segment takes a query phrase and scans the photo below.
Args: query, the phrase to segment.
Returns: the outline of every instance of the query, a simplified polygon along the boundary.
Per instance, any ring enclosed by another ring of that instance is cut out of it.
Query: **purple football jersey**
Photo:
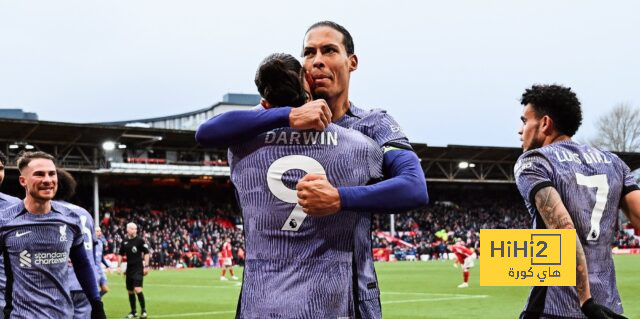
[[[354,253],[358,286],[357,288],[359,314],[363,319],[376,318],[382,318],[379,287],[374,265],[372,250],[371,227],[371,213],[360,212],[356,224]],[[397,122],[382,109],[364,110],[351,104],[347,113],[334,123],[340,126],[357,130],[376,141],[380,147],[384,147],[386,151],[391,147],[406,149],[412,149],[409,141]]]
[[[96,238],[94,249],[94,263],[95,265],[98,283],[99,286],[107,283],[107,279],[104,272],[102,268],[103,257],[104,247],[104,237],[100,238]]]
[[[90,261],[93,268],[96,279],[100,278],[101,274],[97,270],[95,266],[95,257],[93,249],[94,248],[95,230],[93,218],[90,213],[81,207],[64,201],[60,201],[58,202],[75,212],[79,216],[80,224],[83,235],[83,241],[87,256],[89,256]],[[73,291],[81,291],[83,290],[76,276],[75,272],[71,263],[69,263],[68,271],[70,290]]]
[[[534,195],[542,188],[552,186],[558,191],[572,219],[586,256],[591,292],[594,301],[608,307],[618,313],[622,313],[621,301],[616,284],[615,270],[610,246],[615,235],[621,198],[627,193],[638,188],[628,166],[613,153],[571,141],[563,141],[554,143],[538,149],[526,152],[520,156],[514,168],[517,186],[533,219],[532,228],[541,229],[547,228],[535,207]],[[533,287],[529,299],[525,307],[524,312],[574,318],[583,318],[575,287]]]
[[[24,203],[20,202],[3,211],[0,220],[0,244],[5,260],[7,281],[5,297],[7,302],[4,311],[6,318],[30,319],[35,318],[53,319],[62,318],[70,318],[73,314],[72,302],[69,290],[68,262],[71,246],[83,245],[83,238],[78,215],[66,207],[53,201],[50,213],[39,215],[29,213],[25,208]]]
[[[382,177],[382,150],[376,142],[357,131],[331,124],[323,132],[307,131],[298,131],[288,128],[282,128],[264,133],[243,144],[230,148],[229,155],[231,175],[243,213],[246,244],[246,261],[238,318],[354,318],[353,273],[354,230],[359,214],[344,210],[328,217],[307,217],[299,207],[295,186],[298,180],[307,173],[323,174],[334,187],[367,185],[368,181]]]
[[[5,304],[5,298],[4,300],[5,295],[6,279],[4,268],[4,260],[2,254],[0,254],[0,312],[4,308]],[[21,200],[15,197],[0,193],[0,214],[3,214],[3,210],[8,207],[15,204],[19,203]]]

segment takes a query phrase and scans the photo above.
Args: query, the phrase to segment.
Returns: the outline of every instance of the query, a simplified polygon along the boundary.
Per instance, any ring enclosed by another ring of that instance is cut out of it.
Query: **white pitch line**
[[[238,288],[242,285],[239,283],[232,285],[219,286],[213,285],[181,285],[159,284],[151,284],[147,283],[145,288],[150,286],[157,287],[165,287],[176,288],[176,287],[180,288],[184,287],[185,288],[219,288],[223,289],[234,288]],[[119,286],[124,286],[124,284],[113,284]]]
[[[381,304],[397,304],[404,303],[425,302],[439,301],[454,300],[476,299],[482,299],[488,297],[485,295],[480,295],[476,296],[454,297],[433,298],[417,299],[396,300],[394,301],[389,301],[381,302]]]
[[[462,297],[471,297],[469,296],[484,298],[488,297],[488,295],[478,295],[460,294],[438,293],[432,293],[410,292],[390,292],[382,291],[381,294],[396,295],[413,295],[434,296],[441,296]]]
[[[153,315],[150,317],[155,318],[174,318],[187,317],[191,317],[196,316],[196,317],[212,315],[223,314],[232,314],[236,313],[235,309],[234,311],[221,311],[209,312],[187,313],[178,314],[164,315]]]

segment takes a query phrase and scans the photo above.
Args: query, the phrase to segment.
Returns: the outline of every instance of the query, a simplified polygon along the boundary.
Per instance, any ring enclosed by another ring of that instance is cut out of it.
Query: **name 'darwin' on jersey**
[[[268,131],[265,136],[265,144],[288,145],[331,145],[338,146],[338,132],[321,132],[307,131],[303,132],[291,131],[284,131],[280,132]]]

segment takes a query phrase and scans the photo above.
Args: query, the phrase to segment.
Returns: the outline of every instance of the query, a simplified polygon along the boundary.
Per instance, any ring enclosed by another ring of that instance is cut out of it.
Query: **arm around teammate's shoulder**
[[[244,110],[230,111],[216,116],[201,124],[196,132],[195,137],[196,141],[201,145],[205,147],[218,147],[225,148],[235,144],[239,144],[271,129],[288,126],[289,120],[290,107],[283,107],[274,109],[260,110]]]
[[[384,157],[383,166],[387,179],[373,185],[352,187],[342,187],[338,188],[342,209],[364,211],[372,211],[394,213],[402,212],[428,205],[429,200],[425,177],[418,156],[412,151],[399,149],[391,151],[385,153]]]
[[[300,130],[314,129],[312,130],[322,131],[331,123],[332,114],[325,100],[319,99],[305,104],[297,108],[287,107],[280,107],[258,110],[241,110],[225,112],[210,119],[201,125],[196,132],[195,138],[198,143],[206,147],[227,147],[244,142],[264,132],[283,127],[289,127]]]

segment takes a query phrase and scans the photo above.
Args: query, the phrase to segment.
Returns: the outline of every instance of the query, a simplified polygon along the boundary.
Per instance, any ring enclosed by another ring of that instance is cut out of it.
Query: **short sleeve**
[[[618,158],[619,164],[621,166],[623,174],[623,179],[624,181],[621,196],[622,197],[631,192],[636,190],[640,190],[640,188],[637,183],[636,178],[631,172],[629,167],[628,166],[625,162]]]
[[[119,253],[122,256],[126,256],[126,249],[125,242],[123,241],[120,246]]]
[[[384,160],[383,151],[379,146],[375,144],[376,143],[369,138],[370,144],[367,150],[367,161],[369,169],[369,174],[371,179],[375,180],[376,179],[380,179],[384,177],[383,171],[382,164]]]
[[[82,232],[83,226],[79,218],[76,220],[76,224],[73,230],[73,245],[71,246],[83,245],[84,247],[84,242],[85,240],[83,230]]]
[[[408,140],[400,125],[385,111],[381,110],[377,110],[376,122],[374,125],[374,129],[372,137],[380,146],[384,146],[386,150],[390,147],[409,150],[413,150]]]
[[[514,167],[514,173],[517,187],[523,198],[530,203],[532,207],[535,207],[534,195],[541,189],[548,186],[553,186],[552,179],[553,171],[548,159],[537,151],[529,151],[520,156]]]
[[[144,254],[149,254],[149,247],[147,243],[143,240],[141,242],[142,246],[143,247],[141,247]]]

